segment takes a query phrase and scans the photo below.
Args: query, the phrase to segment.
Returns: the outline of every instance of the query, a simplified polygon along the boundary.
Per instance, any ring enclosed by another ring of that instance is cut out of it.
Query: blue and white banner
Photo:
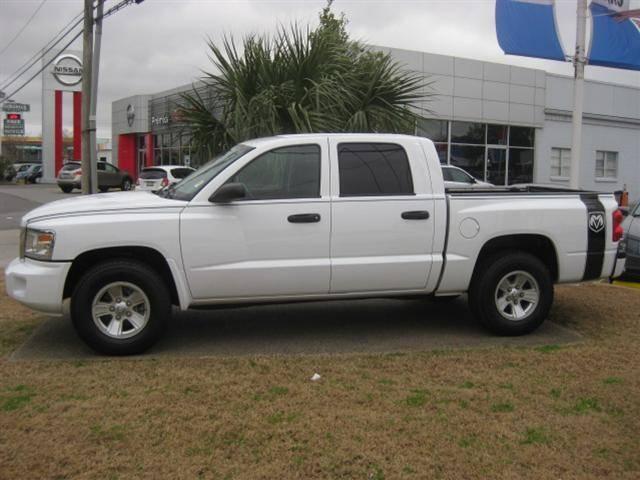
[[[556,21],[554,0],[496,0],[496,29],[498,42],[502,50],[507,54],[565,61],[565,54],[559,38]]]
[[[592,30],[590,50],[588,54],[588,64],[593,65],[634,70],[640,70],[640,10],[629,10],[629,0],[593,0],[590,7],[592,18]]]

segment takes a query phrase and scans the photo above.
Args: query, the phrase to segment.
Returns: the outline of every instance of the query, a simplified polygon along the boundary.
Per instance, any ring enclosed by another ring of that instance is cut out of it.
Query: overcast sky
[[[281,22],[317,23],[317,15],[325,0],[145,0],[143,4],[130,6],[105,20],[104,27],[98,109],[98,137],[110,137],[111,101],[134,94],[152,93],[189,83],[200,76],[200,71],[210,67],[205,46],[207,36],[218,42],[225,33],[240,36],[253,32],[272,32]],[[541,68],[550,72],[572,75],[572,66],[568,63],[505,56],[497,46],[494,23],[494,0],[335,0],[334,12],[344,11],[349,21],[348,29],[352,36],[372,44]],[[72,18],[83,9],[83,0],[48,0],[11,47],[0,56],[0,85],[33,54],[40,49]],[[31,16],[42,0],[0,0],[0,51],[9,42]],[[31,112],[24,115],[28,134],[41,134],[41,82],[39,77],[14,98],[18,101],[31,104]],[[576,0],[557,0],[558,21],[565,50],[571,52],[574,45]],[[589,66],[587,70],[587,78],[616,82],[640,87],[640,73]],[[71,127],[70,101],[65,102],[65,126]],[[640,8],[640,0],[632,0],[632,8]],[[106,7],[114,5],[120,0],[107,0]],[[82,49],[78,40],[71,48]],[[21,83],[17,81],[7,92]]]

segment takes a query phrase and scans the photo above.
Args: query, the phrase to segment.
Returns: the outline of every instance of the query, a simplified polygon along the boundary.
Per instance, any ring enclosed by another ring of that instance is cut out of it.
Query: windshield
[[[159,193],[162,196],[173,199],[190,201],[205,186],[228,166],[250,151],[255,148],[240,143],[224,154],[215,158],[194,172],[179,183],[173,184]]]

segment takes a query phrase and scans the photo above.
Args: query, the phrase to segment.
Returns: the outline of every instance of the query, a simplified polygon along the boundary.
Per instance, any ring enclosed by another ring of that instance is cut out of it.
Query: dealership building
[[[499,185],[530,182],[568,186],[571,152],[573,96],[573,78],[549,73],[541,70],[414,51],[374,47],[390,54],[409,69],[425,76],[424,99],[419,106],[424,119],[416,128],[416,133],[434,140],[441,162],[459,166],[478,178]],[[640,88],[595,81],[586,81],[581,169],[582,188],[608,192],[627,188],[632,199],[640,197]],[[194,90],[194,85],[190,84],[164,92],[136,95],[112,103],[112,141],[114,161],[121,167],[135,175],[145,166],[168,164],[187,164],[197,166],[207,160],[192,148],[190,130],[178,113],[182,93]],[[200,95],[209,99],[212,93],[203,84],[195,84]]]

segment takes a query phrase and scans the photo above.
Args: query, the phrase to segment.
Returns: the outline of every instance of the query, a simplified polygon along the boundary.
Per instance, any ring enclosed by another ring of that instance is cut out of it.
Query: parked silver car
[[[106,162],[101,161],[97,163],[98,179],[98,188],[101,192],[105,192],[112,188],[119,188],[124,191],[131,190],[133,183],[131,176],[125,171],[119,169],[113,165]],[[74,188],[81,189],[81,162],[73,161],[65,164],[59,172],[57,179],[57,184],[64,193],[70,193]]]
[[[490,188],[494,186],[493,184],[479,180],[464,170],[458,167],[450,165],[443,165],[442,168],[445,188]]]

